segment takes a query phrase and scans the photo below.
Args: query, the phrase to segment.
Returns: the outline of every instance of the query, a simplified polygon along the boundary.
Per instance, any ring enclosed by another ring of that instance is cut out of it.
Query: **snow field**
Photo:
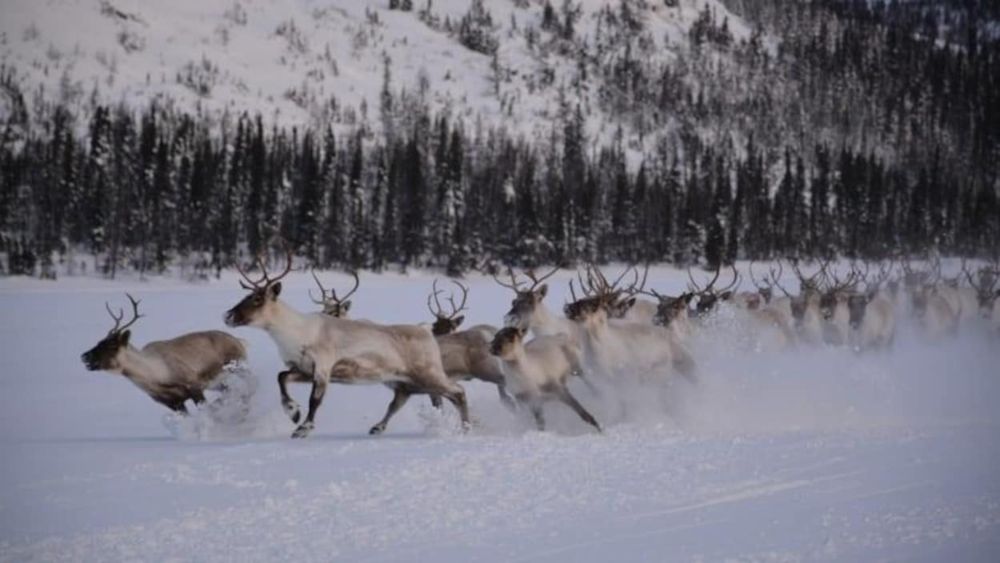
[[[145,316],[132,331],[137,344],[191,330],[222,327],[221,314],[243,296],[232,274],[207,284],[69,279],[48,283],[22,279],[0,279],[4,368],[0,386],[0,561],[233,560],[610,560],[753,560],[764,561],[893,559],[991,561],[1000,553],[1000,441],[996,440],[999,388],[996,336],[969,326],[957,339],[929,344],[905,327],[891,352],[861,356],[839,349],[803,349],[772,355],[748,352],[723,313],[716,332],[693,343],[701,383],[663,388],[636,385],[598,398],[574,383],[573,391],[607,429],[597,436],[562,405],[547,406],[549,433],[534,432],[529,416],[514,417],[501,406],[491,385],[466,383],[475,428],[460,435],[454,410],[434,411],[425,397],[414,397],[379,438],[365,432],[383,413],[391,394],[382,387],[331,386],[309,439],[289,440],[293,425],[281,411],[274,376],[281,368],[274,345],[257,329],[226,329],[249,343],[248,367],[258,384],[247,419],[229,424],[202,414],[178,422],[119,376],[86,372],[78,359],[111,326],[102,305],[133,291]],[[351,314],[384,322],[428,321],[425,301],[433,275],[364,274]],[[472,277],[466,324],[497,323],[509,305],[510,293],[487,278]],[[298,271],[285,280],[282,297],[301,310],[312,310],[309,275]],[[677,292],[686,283],[686,273],[657,267],[649,281],[660,292]],[[550,279],[549,308],[561,310],[570,271]],[[309,388],[299,385],[292,392],[305,405]],[[343,286],[347,276],[329,273],[323,278]]]

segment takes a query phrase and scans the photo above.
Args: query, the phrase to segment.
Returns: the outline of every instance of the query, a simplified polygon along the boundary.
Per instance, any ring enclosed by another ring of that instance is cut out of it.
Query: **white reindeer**
[[[592,287],[590,295],[577,300],[571,284],[571,294],[576,300],[563,306],[566,317],[583,327],[585,347],[590,364],[605,376],[616,377],[624,374],[679,373],[690,379],[694,379],[694,363],[689,354],[670,329],[657,325],[649,325],[609,320],[607,312],[608,304],[613,303],[618,299],[618,290],[597,271],[598,286]]]
[[[80,357],[90,371],[102,370],[122,374],[155,401],[176,412],[187,414],[185,403],[189,399],[198,405],[205,401],[204,391],[221,387],[219,377],[227,365],[245,360],[246,351],[242,341],[222,331],[191,332],[169,340],[152,341],[139,350],[130,344],[130,327],[142,316],[138,310],[139,301],[127,294],[132,306],[133,317],[122,326],[124,311],[120,309],[117,316],[106,302],[106,308],[116,324],[100,342]]]
[[[850,325],[849,344],[856,351],[862,351],[889,348],[894,341],[895,333],[895,325],[894,306],[888,297],[874,290],[863,293],[853,293],[847,296],[847,306],[849,310],[849,321]]]
[[[530,269],[524,273],[532,283],[526,289],[521,286],[526,282],[519,281],[509,266],[506,271],[511,280],[509,284],[502,281],[494,276],[494,280],[499,284],[514,291],[515,295],[510,309],[504,318],[504,326],[509,327],[516,327],[526,331],[530,331],[535,337],[540,336],[564,334],[577,341],[580,335],[576,325],[566,319],[555,316],[548,309],[543,302],[548,292],[548,285],[543,282],[558,271],[558,266],[543,276],[539,277]]]
[[[565,335],[551,335],[538,337],[524,345],[525,330],[517,327],[507,327],[498,331],[491,344],[491,353],[503,361],[508,388],[513,392],[519,403],[527,405],[533,414],[538,430],[545,430],[543,403],[554,399],[568,406],[584,421],[601,432],[601,427],[591,414],[573,397],[567,386],[569,375],[581,370],[581,351],[578,345]]]
[[[443,396],[453,403],[459,411],[463,425],[468,426],[468,413],[464,390],[448,378],[442,367],[439,348],[429,330],[413,325],[380,325],[372,322],[347,320],[321,314],[302,314],[279,300],[282,278],[291,270],[292,258],[288,252],[286,269],[276,277],[269,277],[262,259],[257,260],[262,276],[255,281],[239,268],[247,283],[241,282],[241,286],[251,292],[225,314],[227,326],[251,326],[264,329],[275,342],[282,359],[290,369],[279,373],[278,380],[283,405],[293,422],[299,422],[300,409],[287,392],[288,381],[312,382],[308,414],[294,432],[292,437],[305,437],[313,430],[316,413],[323,400],[329,382],[349,384],[383,384],[393,390],[394,396],[383,419],[371,428],[370,434],[382,434],[391,418],[413,394],[434,394]]]

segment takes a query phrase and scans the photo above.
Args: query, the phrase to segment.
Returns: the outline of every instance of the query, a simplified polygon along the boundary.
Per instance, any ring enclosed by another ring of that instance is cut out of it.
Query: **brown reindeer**
[[[514,401],[507,392],[503,368],[499,360],[490,353],[490,344],[498,329],[494,326],[482,324],[474,326],[466,330],[457,331],[465,317],[459,314],[465,309],[469,289],[457,281],[451,280],[462,293],[461,303],[456,304],[454,293],[447,297],[452,311],[446,312],[438,296],[443,292],[437,288],[437,280],[433,281],[431,294],[427,298],[428,309],[435,318],[432,330],[440,349],[443,368],[450,378],[457,381],[476,379],[496,385],[499,397],[502,403],[509,408],[514,408]],[[432,395],[432,403],[436,406],[440,406],[440,398]]]
[[[139,301],[126,294],[132,306],[132,318],[123,325],[124,310],[120,308],[117,315],[105,304],[115,324],[99,343],[80,357],[89,371],[101,370],[122,374],[155,401],[176,412],[187,414],[185,403],[188,399],[199,405],[205,401],[204,391],[219,384],[218,379],[224,367],[231,363],[246,360],[245,345],[238,339],[222,331],[206,331],[189,333],[169,340],[152,341],[139,350],[130,344],[130,328],[142,315],[138,311]]]

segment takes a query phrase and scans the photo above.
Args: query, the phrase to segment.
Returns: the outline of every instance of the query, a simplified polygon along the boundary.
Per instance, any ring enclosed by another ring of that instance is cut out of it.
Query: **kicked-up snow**
[[[450,405],[439,413],[425,397],[413,397],[380,437],[367,436],[367,429],[382,416],[392,394],[383,387],[331,386],[309,439],[291,440],[292,425],[281,409],[275,376],[281,367],[274,344],[260,329],[224,329],[221,315],[244,295],[232,275],[204,285],[171,282],[0,279],[0,561],[261,561],[265,560],[434,561],[721,561],[996,561],[1000,556],[1000,381],[998,335],[971,323],[955,338],[934,342],[920,337],[905,320],[891,351],[861,355],[839,348],[802,348],[778,353],[760,352],[725,310],[692,346],[700,383],[601,385],[599,395],[574,382],[571,390],[606,428],[598,435],[562,405],[547,405],[548,432],[536,432],[527,413],[508,413],[491,385],[465,383],[475,427],[463,435]],[[132,329],[137,345],[193,330],[222,328],[248,342],[249,362],[228,375],[228,394],[213,397],[222,402],[184,418],[170,414],[118,375],[87,372],[78,357],[111,327],[103,301],[122,302],[126,290],[140,299],[144,316]],[[351,316],[393,323],[430,321],[425,302],[433,275],[364,274]],[[511,295],[488,278],[472,277],[466,325],[501,322]],[[283,299],[301,310],[312,310],[309,274],[294,273],[284,282]],[[682,289],[686,274],[662,267],[651,272],[649,285],[666,294]],[[570,271],[551,278],[547,305],[558,314],[565,300]],[[305,405],[309,388],[298,384],[292,392]],[[343,285],[347,277],[330,273],[323,278]]]

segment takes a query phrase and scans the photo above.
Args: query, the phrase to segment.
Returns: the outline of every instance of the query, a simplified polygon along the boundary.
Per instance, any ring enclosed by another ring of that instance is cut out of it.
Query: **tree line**
[[[467,122],[429,108],[416,94],[392,88],[388,61],[379,106],[381,123],[299,128],[268,125],[259,114],[225,115],[217,119],[153,105],[143,108],[97,105],[84,115],[37,99],[29,106],[9,71],[0,71],[0,82],[11,106],[0,143],[0,252],[5,253],[4,273],[47,275],[74,267],[79,253],[96,256],[98,269],[111,277],[121,270],[160,271],[180,262],[208,272],[254,256],[280,235],[297,254],[316,266],[379,270],[391,267],[437,267],[454,274],[491,265],[622,261],[718,264],[739,258],[884,257],[933,249],[948,253],[993,254],[1000,241],[997,159],[1000,154],[1000,43],[967,15],[979,9],[927,10],[928,3],[816,2],[790,5],[773,0],[740,0],[731,3],[756,15],[754,36],[740,42],[706,9],[692,30],[690,58],[661,68],[629,48],[628,29],[641,38],[641,22],[629,12],[630,1],[603,15],[602,43],[592,44],[581,69],[601,89],[601,104],[623,124],[611,139],[588,139],[585,125],[592,108],[567,95],[546,139],[530,139],[502,127]],[[653,150],[636,151],[625,131],[660,131],[670,119],[681,124]],[[549,5],[551,41],[572,41],[572,4],[561,17]],[[782,38],[776,54],[761,46],[763,29]],[[698,127],[739,132],[710,138],[692,133]],[[747,86],[741,95],[724,88],[734,79]],[[710,66],[720,52],[728,53],[729,66]]]

